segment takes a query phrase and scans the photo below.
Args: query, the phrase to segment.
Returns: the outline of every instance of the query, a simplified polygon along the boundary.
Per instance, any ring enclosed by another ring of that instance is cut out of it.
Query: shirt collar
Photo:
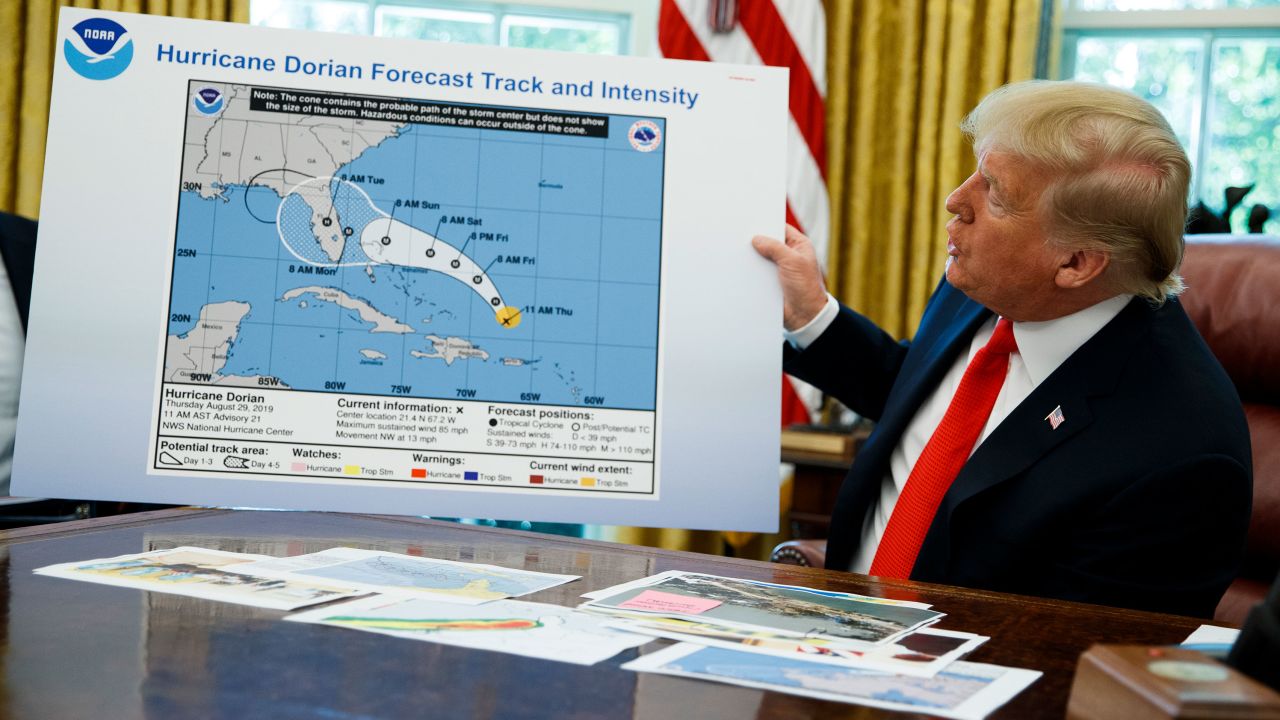
[[[1108,323],[1129,303],[1133,295],[1121,294],[1069,315],[1051,320],[1036,322],[1014,322],[1013,330],[1019,353],[1034,386],[1038,386],[1079,348]]]

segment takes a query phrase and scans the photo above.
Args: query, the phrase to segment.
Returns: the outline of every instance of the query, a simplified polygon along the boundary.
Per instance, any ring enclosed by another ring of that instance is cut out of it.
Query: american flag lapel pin
[[[1047,415],[1044,419],[1049,422],[1051,429],[1056,430],[1061,424],[1065,422],[1065,417],[1059,404],[1049,415]]]

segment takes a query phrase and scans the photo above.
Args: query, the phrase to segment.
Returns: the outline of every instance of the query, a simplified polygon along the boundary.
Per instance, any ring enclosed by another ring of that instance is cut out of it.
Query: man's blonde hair
[[[1183,254],[1190,162],[1166,120],[1151,104],[1124,90],[1091,83],[1035,80],[1007,85],[987,95],[960,125],[979,155],[995,149],[1027,159],[1054,176],[1039,200],[1048,220],[1051,242],[1072,250],[1107,250],[1112,260],[1106,274],[1118,291],[1135,294],[1160,303],[1184,289],[1178,270]]]

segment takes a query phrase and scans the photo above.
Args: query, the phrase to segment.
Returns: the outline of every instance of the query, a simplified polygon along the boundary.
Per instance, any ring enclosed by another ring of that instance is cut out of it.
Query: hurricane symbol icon
[[[125,28],[112,20],[104,18],[90,18],[75,25],[64,39],[64,55],[69,65],[77,74],[92,80],[107,80],[120,75],[131,63],[134,49],[132,40]]]

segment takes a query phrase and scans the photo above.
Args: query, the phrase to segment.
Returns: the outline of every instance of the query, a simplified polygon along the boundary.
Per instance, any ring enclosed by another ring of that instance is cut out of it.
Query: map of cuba
[[[172,383],[234,385],[312,391],[654,410],[656,390],[664,125],[661,119],[603,115],[591,137],[564,131],[538,132],[546,123],[507,124],[523,131],[497,129],[500,119],[537,119],[538,110],[453,105],[434,108],[444,119],[426,122],[369,119],[369,114],[343,110],[367,102],[363,96],[313,95],[310,108],[326,102],[326,112],[306,112],[307,105],[264,103],[250,86],[192,82],[189,93],[163,379]],[[308,98],[277,89],[270,98]]]

